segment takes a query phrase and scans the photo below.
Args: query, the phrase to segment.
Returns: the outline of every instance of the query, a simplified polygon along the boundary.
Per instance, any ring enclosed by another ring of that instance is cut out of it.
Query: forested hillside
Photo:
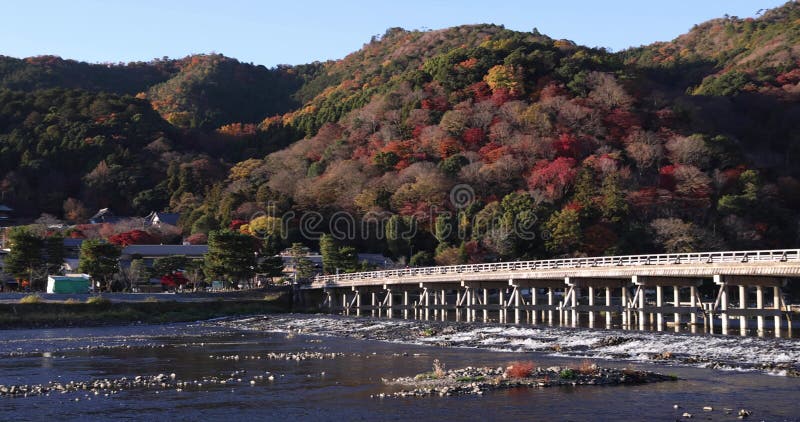
[[[797,246],[800,207],[800,146],[798,88],[797,36],[800,7],[794,1],[752,20],[727,17],[702,24],[675,40],[615,53],[492,25],[471,25],[432,31],[409,31],[394,27],[340,61],[265,69],[216,54],[94,70],[100,76],[112,71],[131,76],[113,94],[107,94],[99,76],[72,79],[61,64],[48,73],[27,59],[1,67],[0,139],[6,201],[28,213],[55,212],[69,196],[92,207],[109,204],[116,210],[168,209],[182,214],[181,224],[186,236],[228,226],[259,235],[276,234],[280,225],[271,217],[251,218],[262,212],[277,217],[290,214],[286,242],[303,241],[316,249],[315,239],[302,238],[298,229],[304,212],[320,212],[319,231],[326,231],[328,220],[344,211],[358,220],[379,216],[387,227],[340,241],[362,251],[381,252],[418,264],[470,262],[567,255]],[[51,167],[60,171],[56,186],[38,169]],[[394,235],[415,228],[410,239]],[[38,90],[62,84],[68,89]]]
[[[794,1],[783,7],[765,11],[758,19],[728,16],[697,25],[688,33],[670,42],[661,42],[623,52],[627,64],[653,69],[672,78],[670,82],[676,84],[685,84],[691,93],[703,95],[734,95],[740,92],[762,92],[782,97],[796,98],[800,93],[796,87],[800,79],[800,73],[797,69],[800,58],[800,9]]]

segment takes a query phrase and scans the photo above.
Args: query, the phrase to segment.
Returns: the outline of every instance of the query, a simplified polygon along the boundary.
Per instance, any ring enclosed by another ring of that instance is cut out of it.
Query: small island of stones
[[[488,391],[516,388],[542,388],[562,386],[573,386],[639,384],[679,380],[675,376],[631,369],[603,368],[587,362],[577,367],[538,367],[532,362],[514,362],[505,368],[473,367],[447,370],[440,361],[435,360],[432,371],[419,374],[413,377],[405,377],[383,380],[385,384],[407,388],[388,395],[382,394],[377,397],[416,397],[437,395],[442,396],[467,395],[482,395]]]

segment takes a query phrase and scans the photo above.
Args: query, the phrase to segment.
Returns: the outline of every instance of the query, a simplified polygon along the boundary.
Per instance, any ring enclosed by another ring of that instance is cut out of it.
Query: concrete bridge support
[[[723,335],[727,329],[727,315],[734,318],[738,317],[740,330],[744,332],[748,326],[748,318],[755,317],[757,330],[762,333],[765,329],[765,317],[773,316],[773,326],[776,336],[780,336],[782,328],[781,317],[788,313],[788,309],[782,298],[782,287],[786,281],[782,278],[776,277],[742,276],[737,275],[714,275],[714,283],[719,286],[719,293],[713,309],[715,312],[718,308],[722,321]],[[738,299],[735,308],[730,307],[729,286],[738,287]],[[764,301],[765,289],[772,289],[772,307],[766,307]],[[749,292],[755,291],[755,307],[750,307]]]
[[[610,325],[613,313],[624,313],[627,305],[627,300],[626,295],[628,279],[577,277],[566,277],[564,281],[567,288],[565,295],[569,302],[567,305],[570,311],[572,325],[577,325],[579,322],[580,314],[584,312],[588,314],[588,318],[589,326],[593,328],[597,320],[598,315],[605,314],[606,325]],[[612,289],[620,289],[623,298],[619,305],[612,304]],[[598,297],[598,292],[605,290],[605,300],[603,305],[597,303]],[[581,304],[581,292],[583,288],[587,293],[587,305]]]
[[[523,314],[525,313],[525,320],[535,322],[537,312],[547,316],[548,322],[552,323],[554,311],[559,311],[561,314],[563,306],[559,307],[555,302],[555,293],[557,289],[566,291],[566,286],[563,279],[557,278],[552,279],[511,279],[505,287],[510,288],[511,292],[506,304],[513,309],[515,323],[521,323]],[[537,291],[541,289],[547,289],[547,304],[540,303],[537,297]],[[530,297],[528,301],[526,297],[522,292],[526,290],[530,292]],[[559,321],[563,322],[563,318],[559,317]],[[566,301],[566,293],[564,297]]]
[[[644,315],[648,313],[654,316],[656,330],[662,331],[666,325],[665,316],[672,313],[672,324],[678,326],[682,321],[682,315],[690,315],[690,323],[696,323],[697,312],[702,311],[702,304],[698,299],[697,288],[703,280],[698,278],[655,276],[633,276],[631,280],[636,289],[634,296],[635,307],[639,317],[639,328],[644,329]],[[645,295],[648,289],[653,289],[655,293],[655,306],[647,306]],[[680,290],[686,288],[690,289],[689,302],[680,302]],[[667,304],[664,292],[665,287],[672,289],[672,300]]]

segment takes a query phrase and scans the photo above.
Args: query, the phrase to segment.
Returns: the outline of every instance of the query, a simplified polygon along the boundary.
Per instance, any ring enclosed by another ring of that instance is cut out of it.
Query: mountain
[[[143,91],[156,84],[166,81],[176,73],[176,62],[168,60],[155,60],[151,62],[134,62],[126,64],[92,64],[71,60],[66,60],[56,56],[41,56],[19,59],[0,55],[0,88],[23,91],[29,91],[53,88],[81,89],[91,91],[100,91],[118,94],[134,94]]]
[[[130,65],[107,68],[126,75],[127,84],[112,93],[102,92],[102,69],[89,64],[84,77],[73,80],[58,66],[48,74],[36,63],[16,63],[13,71],[0,72],[3,82],[0,118],[0,171],[28,181],[38,176],[35,170],[20,172],[18,162],[29,163],[41,156],[55,157],[100,132],[107,140],[85,151],[90,158],[74,169],[75,184],[46,194],[34,188],[31,212],[54,208],[69,195],[91,205],[127,203],[130,211],[167,208],[182,214],[181,224],[187,235],[229,226],[256,234],[278,234],[274,216],[288,216],[285,242],[302,241],[317,247],[302,231],[348,231],[349,245],[407,260],[414,251],[413,264],[473,262],[526,257],[708,249],[788,247],[797,244],[800,209],[800,138],[795,123],[800,115],[796,58],[797,4],[792,2],[752,20],[727,17],[702,24],[675,40],[614,53],[532,33],[515,32],[496,25],[468,25],[432,31],[411,31],[394,27],[341,60],[268,69],[214,54],[148,63],[140,74]],[[115,193],[114,186],[127,197],[97,197],[97,192]],[[100,100],[113,103],[111,110],[92,108]],[[299,217],[314,214],[314,224]],[[102,180],[107,190],[95,189]]]
[[[690,92],[700,95],[730,95],[742,92],[768,92],[774,95],[796,97],[800,94],[797,88],[800,77],[800,5],[792,0],[782,7],[767,11],[757,18],[740,18],[732,16],[712,20],[696,26],[689,32],[670,42],[661,42],[623,52],[627,64],[647,68],[671,71],[673,76],[683,76],[685,82],[691,83]]]
[[[156,85],[151,86],[141,98],[147,98],[165,119],[176,126],[198,128],[212,130],[233,122],[258,122],[266,116],[285,113],[299,106],[293,95],[304,83],[304,76],[296,67],[282,66],[273,69],[244,63],[218,54],[196,55],[175,62],[178,72],[169,79]]]
[[[416,263],[435,257],[440,263],[564,255],[788,246],[797,241],[798,202],[792,199],[800,185],[795,162],[800,141],[794,128],[800,109],[788,86],[781,88],[768,84],[709,92],[732,72],[774,74],[775,80],[792,65],[779,66],[779,55],[752,44],[747,48],[764,54],[758,65],[718,47],[704,49],[700,39],[723,21],[711,21],[673,43],[695,50],[673,66],[654,59],[653,51],[665,51],[663,43],[613,54],[533,33],[519,33],[492,25],[471,25],[435,31],[390,30],[339,62],[326,63],[318,76],[297,92],[307,100],[301,109],[262,121],[261,129],[290,126],[307,134],[306,138],[262,159],[250,159],[232,167],[227,181],[205,198],[184,223],[246,221],[253,212],[322,212],[322,228],[342,210],[355,216],[392,215],[386,223],[394,228],[416,226],[416,235],[408,241],[379,240],[391,233],[358,233],[356,246],[401,257],[420,250]],[[791,37],[794,2],[753,21],[757,34],[747,39],[767,43]],[[529,239],[510,229],[520,215],[536,222],[535,238]],[[465,207],[457,207],[451,194],[462,187],[474,199]],[[733,51],[744,39],[736,36],[718,41]]]

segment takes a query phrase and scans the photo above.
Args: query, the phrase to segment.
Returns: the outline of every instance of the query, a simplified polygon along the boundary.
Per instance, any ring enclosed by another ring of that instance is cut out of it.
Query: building
[[[133,259],[143,259],[146,266],[152,266],[154,259],[173,256],[184,256],[190,259],[202,259],[204,255],[208,252],[208,245],[131,245],[123,248],[120,259],[120,263],[128,266]]]
[[[110,208],[104,208],[99,210],[96,214],[92,216],[88,221],[92,224],[99,224],[106,223],[113,224],[118,222],[123,219],[114,215]]]
[[[58,276],[52,275],[48,277],[46,292],[51,293],[67,294],[86,293],[90,292],[91,286],[91,279],[89,275],[85,274],[68,274],[63,276]]]
[[[180,217],[180,213],[172,213],[158,212],[154,211],[147,215],[144,219],[144,226],[159,226],[163,224],[177,226]]]
[[[11,225],[13,218],[13,209],[3,204],[0,204],[0,226],[5,227]]]

